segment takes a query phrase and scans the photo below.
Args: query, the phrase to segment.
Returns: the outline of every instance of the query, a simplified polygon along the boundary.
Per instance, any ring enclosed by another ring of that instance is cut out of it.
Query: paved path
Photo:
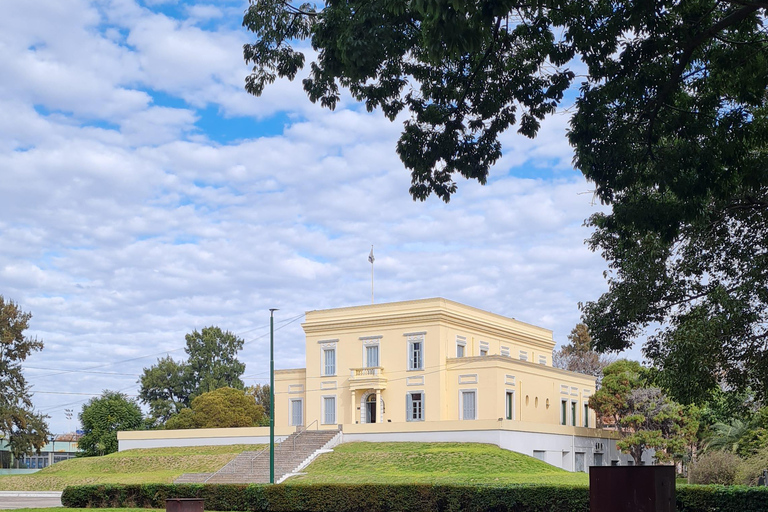
[[[43,508],[58,507],[62,506],[61,501],[61,492],[51,491],[28,492],[12,491],[0,491],[0,509],[38,508]]]

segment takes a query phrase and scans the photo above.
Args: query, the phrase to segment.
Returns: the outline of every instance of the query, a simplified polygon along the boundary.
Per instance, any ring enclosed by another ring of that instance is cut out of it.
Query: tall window
[[[510,420],[514,419],[514,391],[506,391],[506,401],[505,399],[506,406],[506,419]]]
[[[562,401],[561,399],[561,413],[560,424],[563,425],[567,425],[567,400],[563,399]]]
[[[336,424],[336,397],[323,397],[323,424]]]
[[[473,391],[461,391],[461,411],[462,415],[461,419],[466,420],[475,420],[477,416],[476,405],[476,391],[472,390]]]
[[[299,399],[291,399],[291,426],[299,426],[303,425],[303,400]]]
[[[324,363],[323,367],[324,371],[323,376],[332,376],[336,374],[336,367],[335,348],[327,348],[323,350]]]
[[[365,346],[366,358],[366,367],[379,367],[379,346],[377,345]]]
[[[588,403],[585,402],[583,405],[583,426],[588,428],[589,426],[589,408]]]
[[[409,343],[409,370],[419,370],[423,369],[423,342],[418,341],[414,341]]]
[[[572,426],[576,426],[577,422],[577,403],[573,400],[571,403],[571,424]]]
[[[406,409],[406,417],[407,421],[424,421],[424,393],[420,392],[411,392],[406,395],[407,400]]]
[[[458,340],[460,341],[457,341],[456,350],[456,357],[459,358],[465,357],[465,352],[466,342],[462,340]]]

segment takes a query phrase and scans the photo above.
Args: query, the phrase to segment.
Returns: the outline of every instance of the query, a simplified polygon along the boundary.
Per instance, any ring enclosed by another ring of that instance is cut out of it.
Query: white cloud
[[[447,206],[435,198],[416,203],[407,195],[411,178],[394,151],[401,127],[346,101],[333,113],[308,103],[299,83],[277,83],[257,100],[241,91],[246,68],[239,51],[248,34],[229,28],[214,4],[186,6],[189,18],[176,20],[148,9],[160,2],[70,0],[33,7],[14,1],[11,11],[18,21],[0,20],[0,63],[15,74],[0,81],[0,165],[2,169],[0,213],[0,292],[33,313],[32,331],[46,341],[46,350],[29,358],[29,367],[68,369],[67,373],[30,368],[28,375],[38,392],[60,390],[98,393],[103,389],[122,389],[135,395],[138,374],[164,352],[182,358],[183,334],[210,324],[244,333],[246,373],[263,382],[269,307],[280,307],[276,325],[295,319],[279,331],[278,367],[303,366],[303,340],[299,315],[306,310],[366,303],[370,296],[369,245],[375,245],[377,302],[442,296],[553,329],[561,342],[579,318],[576,302],[594,298],[603,290],[601,259],[584,248],[582,221],[597,209],[582,178],[570,171],[564,117],[545,122],[540,137],[533,141],[505,134],[505,153],[486,187],[460,179],[458,193]],[[291,119],[283,133],[219,144],[195,123],[203,114],[197,108],[213,105],[220,124],[236,114],[263,118],[282,111]],[[64,431],[63,407],[73,404],[76,409],[84,397],[38,394],[34,403],[52,416],[53,430]],[[515,178],[520,165],[533,175],[540,166],[546,179]],[[129,375],[73,372],[86,369]],[[151,99],[164,95],[173,106]]]

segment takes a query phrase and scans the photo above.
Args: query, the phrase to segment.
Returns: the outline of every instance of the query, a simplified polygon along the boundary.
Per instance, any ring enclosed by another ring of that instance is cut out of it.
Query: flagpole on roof
[[[373,250],[373,246],[372,244],[368,260],[371,264],[371,304],[374,304],[374,273],[373,264],[375,260]]]

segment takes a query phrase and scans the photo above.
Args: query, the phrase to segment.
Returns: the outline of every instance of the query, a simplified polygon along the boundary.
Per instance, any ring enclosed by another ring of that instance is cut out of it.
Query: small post
[[[274,465],[274,418],[275,414],[274,403],[274,322],[273,313],[279,309],[271,308],[270,311],[270,484],[275,484]]]

